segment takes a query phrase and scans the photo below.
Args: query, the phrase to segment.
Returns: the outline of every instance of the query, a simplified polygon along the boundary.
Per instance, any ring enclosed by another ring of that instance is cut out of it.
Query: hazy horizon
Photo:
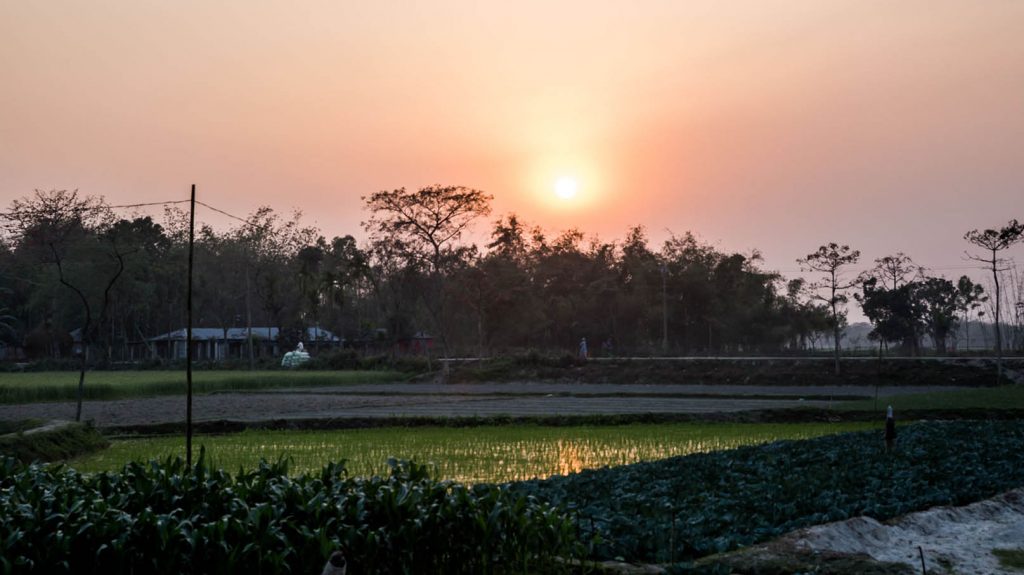
[[[901,250],[936,273],[954,277],[971,269],[962,235],[972,228],[999,227],[1020,213],[1024,170],[1024,118],[1018,98],[1024,91],[1024,4],[1007,2],[905,2],[894,5],[853,2],[779,3],[649,2],[634,6],[581,2],[486,5],[452,0],[399,8],[359,4],[191,2],[169,3],[0,3],[0,70],[7,85],[0,95],[0,205],[40,189],[75,189],[116,203],[183,199],[195,182],[204,201],[242,216],[265,204],[284,214],[297,207],[326,234],[363,236],[361,197],[383,189],[441,184],[474,187],[495,195],[493,219],[511,211],[553,233],[573,226],[608,239],[621,238],[631,225],[644,225],[655,246],[669,234],[690,231],[724,251],[762,251],[767,267],[795,276],[796,260],[826,242],[846,243],[862,251],[862,265]],[[574,178],[579,191],[571,201],[554,195],[558,178]],[[489,222],[477,228],[476,239],[485,238]]]

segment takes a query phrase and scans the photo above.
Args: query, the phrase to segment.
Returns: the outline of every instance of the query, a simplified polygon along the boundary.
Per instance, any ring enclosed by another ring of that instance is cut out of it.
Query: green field
[[[941,410],[986,409],[998,410],[1013,409],[1024,409],[1024,385],[1007,385],[1006,386],[892,396],[878,399],[877,406],[874,400],[862,400],[837,403],[833,408],[840,410],[870,411],[876,409],[884,410],[887,405],[892,405],[895,410]]]
[[[389,428],[325,431],[250,431],[227,435],[195,437],[195,450],[203,444],[214,466],[230,470],[255,467],[261,458],[273,460],[283,455],[292,458],[292,473],[318,471],[326,462],[346,459],[352,475],[383,474],[388,457],[407,459],[436,466],[437,477],[470,483],[511,481],[573,472],[587,469],[661,459],[678,455],[715,451],[785,439],[802,439],[843,432],[878,428],[880,424],[864,423],[764,424],[678,423],[601,426],[545,427],[529,425],[458,428],[433,427],[419,428]],[[143,461],[185,454],[183,437],[117,440],[107,450],[70,462],[70,466],[83,471],[118,470],[128,461]]]
[[[207,393],[215,391],[305,387],[390,382],[404,379],[407,375],[393,371],[275,371],[197,371],[193,373],[193,389],[195,393]],[[116,399],[162,395],[185,394],[186,376],[184,371],[98,371],[86,373],[85,399]],[[78,372],[55,372],[1,373],[0,378],[0,404],[74,400],[77,396]]]

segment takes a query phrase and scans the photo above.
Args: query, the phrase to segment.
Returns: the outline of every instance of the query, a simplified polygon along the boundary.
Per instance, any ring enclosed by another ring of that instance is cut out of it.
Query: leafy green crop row
[[[801,527],[867,514],[881,520],[939,504],[966,504],[1024,484],[1024,421],[989,422],[922,423],[901,428],[896,452],[886,454],[879,432],[859,432],[799,441],[790,441],[605,469],[584,471],[574,475],[512,484],[512,490],[567,508],[584,540],[592,546],[594,559],[614,558],[661,562],[693,558],[761,541]]]
[[[535,572],[542,567],[565,564],[551,560],[554,555],[569,557],[577,549],[572,523],[555,509],[495,486],[468,487],[429,479],[424,466],[392,461],[390,476],[365,479],[348,478],[343,463],[326,465],[318,475],[287,476],[287,462],[263,463],[254,471],[231,474],[206,468],[203,457],[190,472],[180,460],[126,465],[122,472],[85,475],[69,469],[50,470],[37,466],[24,466],[11,459],[0,460],[0,571],[46,573],[76,572],[245,573],[317,573],[333,549],[343,549],[354,573],[480,573]]]

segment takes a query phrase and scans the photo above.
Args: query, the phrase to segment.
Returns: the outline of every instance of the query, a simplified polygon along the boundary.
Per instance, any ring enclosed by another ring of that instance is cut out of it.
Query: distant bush
[[[103,573],[318,573],[332,550],[343,549],[353,573],[544,573],[565,565],[553,557],[570,557],[576,550],[573,523],[554,509],[495,486],[468,487],[430,479],[424,466],[392,460],[389,477],[348,478],[343,463],[326,465],[318,476],[287,477],[287,462],[262,463],[257,470],[233,475],[206,467],[202,454],[197,465],[189,471],[180,459],[125,466],[121,473],[80,474],[72,470],[25,466],[12,459],[0,459],[0,568],[5,572],[44,573],[98,572]]]

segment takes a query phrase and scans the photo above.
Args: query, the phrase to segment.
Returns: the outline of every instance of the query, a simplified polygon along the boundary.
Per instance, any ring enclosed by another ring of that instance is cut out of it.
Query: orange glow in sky
[[[512,211],[554,232],[573,226],[610,240],[643,223],[655,240],[690,230],[728,250],[761,249],[770,265],[785,271],[819,244],[833,240],[860,248],[868,260],[902,250],[927,266],[959,264],[965,231],[1024,216],[1021,186],[1024,181],[1024,3],[997,0],[813,1],[493,2],[454,0],[414,3],[192,0],[158,2],[52,0],[0,4],[0,205],[39,189],[76,189],[117,202],[182,199],[194,182],[204,202],[243,215],[265,204],[283,212],[300,207],[327,235],[362,234],[362,197],[377,190],[438,184],[471,186],[494,195],[494,216]],[[575,180],[575,194],[559,190],[560,177]]]

